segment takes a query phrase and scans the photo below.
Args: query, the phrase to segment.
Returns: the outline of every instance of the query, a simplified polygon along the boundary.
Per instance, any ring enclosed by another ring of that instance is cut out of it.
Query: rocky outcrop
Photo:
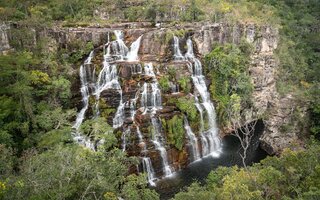
[[[9,26],[3,23],[4,24],[0,24],[0,54],[6,54],[7,51],[11,50],[10,43],[9,45],[8,31],[10,28]]]

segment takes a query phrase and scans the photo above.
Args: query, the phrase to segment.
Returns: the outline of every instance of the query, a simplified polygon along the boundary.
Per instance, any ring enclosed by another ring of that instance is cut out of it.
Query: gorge
[[[88,41],[105,41],[104,45],[98,42],[95,48],[84,61],[79,70],[82,96],[82,105],[77,103],[79,111],[74,128],[74,139],[79,143],[94,150],[105,141],[81,134],[80,125],[84,120],[100,116],[105,117],[114,130],[114,134],[118,135],[119,147],[130,156],[137,156],[140,160],[140,164],[131,170],[136,173],[146,172],[150,185],[155,185],[156,181],[164,177],[169,177],[174,173],[186,167],[191,163],[207,156],[219,157],[222,151],[220,139],[231,131],[229,127],[224,127],[219,131],[215,108],[211,99],[208,88],[210,84],[203,73],[201,58],[215,47],[209,44],[232,42],[236,44],[243,39],[255,46],[253,60],[260,63],[253,63],[251,78],[257,89],[254,92],[255,103],[251,121],[258,120],[261,113],[266,112],[271,100],[269,96],[275,93],[273,76],[275,63],[272,57],[273,51],[277,45],[277,32],[270,27],[263,27],[262,38],[257,38],[257,27],[251,24],[231,27],[221,24],[212,24],[204,25],[198,24],[200,31],[186,27],[180,27],[178,31],[171,28],[145,28],[143,24],[138,24],[142,28],[106,29],[77,29],[65,34],[67,41],[74,36]],[[191,113],[187,110],[195,110],[195,113]],[[178,102],[183,98],[185,102]],[[254,73],[259,69],[259,73]],[[185,80],[185,84],[180,80]],[[104,113],[108,113],[107,117]]]

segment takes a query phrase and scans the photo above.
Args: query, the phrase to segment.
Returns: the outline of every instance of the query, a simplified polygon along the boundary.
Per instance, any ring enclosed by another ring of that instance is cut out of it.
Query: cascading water
[[[161,134],[161,126],[158,118],[157,118],[153,116],[151,119],[152,124],[153,128],[153,134],[152,141],[156,148],[160,153],[160,155],[162,159],[163,172],[165,177],[172,175],[172,171],[168,163],[167,152],[163,144],[164,139]]]
[[[196,58],[194,54],[192,40],[189,38],[187,41],[187,51],[183,59],[180,58],[181,51],[175,48],[179,48],[179,38],[174,37],[174,50],[175,56],[174,56],[176,60],[186,60],[188,65],[189,70],[192,72],[192,80],[195,87],[197,91],[200,95],[202,102],[203,103],[199,103],[199,100],[195,97],[196,102],[195,105],[200,113],[201,119],[201,135],[200,135],[202,147],[202,157],[204,156],[211,155],[216,156],[220,154],[218,153],[221,149],[220,139],[218,135],[218,128],[216,122],[216,115],[215,110],[213,104],[210,99],[210,95],[205,82],[205,78],[202,73],[202,66],[200,61]],[[206,112],[208,120],[209,130],[204,131],[203,112],[203,107]]]
[[[159,108],[160,108],[162,104],[161,101],[161,90],[160,90],[158,82],[155,76],[155,74],[153,70],[153,66],[152,63],[148,63],[150,64],[145,64],[144,71],[145,71],[145,75],[154,77],[153,78],[153,82],[151,83],[144,83],[143,88],[141,95],[141,105],[144,109],[144,114],[145,114],[150,110],[154,112]],[[150,90],[151,88],[151,93],[149,92]]]
[[[165,176],[169,176],[172,175],[172,171],[168,163],[167,152],[163,144],[164,138],[161,134],[161,131],[159,119],[158,119],[154,116],[156,112],[157,109],[161,107],[162,104],[161,99],[161,90],[160,90],[158,82],[154,72],[152,63],[145,64],[143,73],[147,76],[152,76],[153,78],[152,83],[144,83],[141,95],[141,105],[144,109],[143,115],[144,114],[145,114],[149,111],[151,111],[151,122],[153,126],[153,136],[152,141],[155,146],[155,147],[160,153],[162,160],[163,172]],[[150,91],[151,88],[151,93]]]
[[[221,149],[220,139],[218,135],[218,129],[216,121],[216,115],[214,106],[210,99],[210,95],[207,89],[205,81],[205,78],[202,73],[202,66],[200,61],[194,56],[192,40],[189,38],[187,41],[187,45],[188,49],[186,54],[185,57],[194,64],[192,79],[195,86],[195,87],[200,95],[202,100],[202,105],[205,109],[208,116],[208,120],[209,130],[202,132],[202,136],[203,140],[207,139],[207,142],[208,146],[204,145],[203,146],[203,150],[206,154],[202,155],[205,156],[209,154],[216,156],[220,154],[218,153]]]
[[[130,50],[127,55],[127,60],[130,61],[137,61],[139,59],[138,54],[139,49],[142,36],[141,36],[134,42],[133,42],[130,48]]]
[[[196,137],[192,131],[191,126],[190,128],[189,123],[186,116],[184,116],[184,127],[186,131],[189,141],[189,142],[191,146],[191,150],[193,158],[193,161],[199,160],[200,158],[200,154],[198,146],[198,142]]]
[[[144,68],[145,75],[155,77],[155,74],[153,68],[153,64],[151,63],[145,63]]]
[[[95,90],[94,84],[92,84],[95,80],[95,69],[92,69],[92,64],[91,62],[94,55],[94,51],[91,51],[88,57],[85,61],[84,64],[80,66],[80,77],[81,87],[80,89],[82,97],[83,106],[79,113],[78,112],[77,117],[75,123],[72,128],[74,128],[76,133],[72,133],[73,137],[74,140],[78,143],[84,146],[93,150],[95,149],[95,145],[89,139],[84,136],[81,135],[79,130],[85,116],[85,114],[89,106],[89,102],[90,92]]]
[[[88,108],[89,104],[89,95],[90,97],[89,88],[90,87],[89,85],[92,80],[92,78],[90,81],[90,77],[93,77],[93,73],[91,67],[91,61],[95,52],[91,51],[88,57],[85,61],[83,65],[80,66],[80,71],[81,93],[82,97],[83,107],[78,114],[76,120],[75,124],[72,126],[76,129],[77,133],[82,123],[83,122],[85,113]],[[89,77],[89,81],[88,79]]]
[[[181,52],[179,44],[179,38],[175,36],[173,37],[174,41],[174,59],[177,60],[183,60],[185,59]]]
[[[121,137],[122,141],[122,150],[125,151],[126,151],[127,141],[127,136],[130,135],[131,131],[129,127],[128,129],[123,132]]]
[[[155,182],[154,181],[156,180],[153,167],[152,168],[152,163],[150,158],[148,157],[143,157],[142,159],[143,171],[146,172],[147,172],[147,177],[148,181],[151,186],[155,186]]]
[[[75,123],[72,127],[76,129],[77,134],[74,139],[81,140],[85,140],[81,135],[80,137],[79,129],[84,119],[85,113],[89,106],[89,98],[91,94],[95,95],[96,99],[95,107],[96,111],[96,116],[100,115],[99,114],[99,101],[101,92],[107,89],[115,89],[119,91],[120,95],[120,102],[117,110],[116,115],[113,121],[113,127],[117,128],[123,125],[124,119],[124,104],[122,98],[122,91],[121,86],[118,80],[117,70],[117,66],[110,63],[116,61],[121,61],[125,59],[129,61],[133,61],[138,59],[138,51],[140,46],[141,36],[135,41],[133,42],[129,51],[123,40],[123,35],[122,31],[113,31],[116,37],[116,41],[110,41],[109,34],[108,35],[108,41],[106,45],[105,44],[104,55],[103,68],[100,72],[96,81],[95,74],[95,69],[92,70],[91,63],[94,54],[93,50],[80,68],[81,91],[83,104],[83,107],[78,114]]]

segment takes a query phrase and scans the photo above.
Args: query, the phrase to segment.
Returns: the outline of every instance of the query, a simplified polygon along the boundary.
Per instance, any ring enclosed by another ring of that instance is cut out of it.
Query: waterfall
[[[181,52],[179,44],[179,38],[175,36],[173,37],[174,41],[174,59],[177,60],[183,60],[185,59]]]
[[[160,153],[162,160],[163,172],[165,176],[169,176],[172,175],[172,171],[168,163],[167,152],[161,140],[165,140],[161,134],[161,129],[159,119],[158,119],[154,116],[156,112],[156,110],[162,106],[161,93],[157,79],[155,75],[152,63],[146,63],[144,66],[144,75],[153,77],[152,82],[153,83],[147,83],[145,82],[142,89],[141,98],[141,105],[144,109],[144,113],[142,114],[145,114],[149,111],[151,111],[151,122],[153,126],[153,136],[152,141],[155,146],[155,147]],[[151,93],[149,92],[150,90],[151,88]]]
[[[94,91],[95,87],[91,85],[95,80],[95,69],[92,69],[92,62],[91,62],[94,55],[94,51],[91,51],[89,55],[86,60],[85,60],[83,65],[80,66],[80,70],[79,71],[81,86],[80,91],[82,96],[82,100],[83,106],[79,113],[77,115],[76,120],[72,128],[77,132],[73,133],[73,139],[80,144],[84,145],[84,146],[93,150],[95,149],[95,147],[94,143],[90,141],[90,139],[85,137],[80,134],[79,130],[85,116],[85,114],[89,106],[89,103],[90,91]]]
[[[142,36],[141,36],[134,42],[133,42],[130,48],[130,51],[128,52],[127,59],[129,61],[136,61],[140,58],[138,58],[138,53],[139,49]]]
[[[179,85],[174,83],[170,81],[169,84],[171,89],[171,93],[174,94],[179,93]]]
[[[146,172],[147,172],[147,177],[148,181],[151,186],[155,186],[154,180],[155,180],[154,170],[153,169],[151,159],[148,157],[143,157],[142,159],[143,171]]]
[[[80,71],[79,71],[81,86],[80,90],[81,92],[82,97],[83,107],[78,114],[76,120],[75,124],[73,126],[76,130],[77,131],[78,131],[84,119],[85,113],[88,108],[89,104],[89,95],[90,97],[89,88],[90,87],[89,85],[91,80],[89,80],[87,79],[94,76],[92,71],[91,70],[91,61],[95,52],[91,51],[88,57],[85,61],[83,65],[80,66]]]
[[[154,77],[153,78],[153,82],[151,83],[144,83],[143,88],[141,95],[141,105],[144,109],[144,114],[145,114],[150,110],[154,112],[152,113],[155,113],[157,109],[161,107],[162,103],[161,102],[161,91],[159,87],[159,85],[153,70],[153,66],[152,63],[149,63],[144,66],[145,75]],[[151,87],[151,94],[149,91]]]
[[[155,74],[153,68],[153,64],[151,63],[145,63],[144,68],[145,75],[155,77]]]
[[[80,136],[79,129],[84,119],[87,110],[89,106],[89,99],[90,95],[95,95],[96,99],[95,108],[96,111],[95,116],[99,116],[99,101],[101,92],[107,89],[115,89],[119,91],[120,95],[120,102],[115,116],[113,120],[113,127],[117,128],[123,125],[124,119],[124,105],[122,97],[122,91],[121,86],[118,80],[118,75],[117,68],[116,64],[111,64],[111,62],[118,61],[123,61],[125,58],[129,61],[133,61],[138,59],[138,52],[142,35],[135,41],[131,44],[130,51],[123,41],[123,32],[115,30],[114,33],[116,37],[116,41],[110,41],[110,37],[108,33],[108,41],[105,45],[104,54],[103,67],[98,76],[97,81],[95,75],[95,67],[93,70],[91,66],[94,53],[95,52],[91,51],[88,57],[80,68],[80,75],[81,87],[80,89],[82,96],[83,107],[78,114],[73,128],[76,129],[77,135],[77,139],[83,141],[84,137]]]
[[[211,155],[215,156],[219,155],[218,153],[221,149],[220,139],[218,135],[218,129],[216,121],[216,115],[214,106],[210,99],[210,95],[207,88],[204,75],[202,73],[202,65],[200,61],[195,57],[193,49],[193,44],[191,39],[189,38],[186,43],[187,43],[187,51],[184,57],[181,54],[181,52],[179,49],[179,38],[174,36],[174,56],[175,60],[181,60],[186,60],[189,69],[192,74],[192,79],[194,86],[201,98],[201,104],[195,95],[195,101],[196,101],[195,105],[200,114],[200,119],[201,127],[200,132],[201,132],[200,136],[202,147],[202,157],[204,156]],[[208,130],[204,130],[204,119],[203,114],[204,109],[207,116],[209,128]]]
[[[218,151],[221,151],[220,139],[218,135],[218,129],[216,121],[216,115],[214,106],[210,99],[210,95],[207,88],[204,75],[202,73],[202,66],[200,61],[194,56],[192,40],[189,38],[187,41],[187,45],[188,49],[185,56],[189,61],[193,63],[192,80],[194,85],[201,97],[202,101],[202,105],[205,109],[208,116],[209,130],[201,133],[201,138],[204,143],[203,148],[203,157],[209,154],[214,155],[218,155]]]
[[[152,141],[156,148],[160,153],[160,155],[162,159],[163,172],[166,178],[167,177],[171,175],[172,175],[172,171],[168,163],[167,152],[162,142],[164,139],[161,134],[161,125],[158,118],[157,118],[153,116],[151,119],[152,124],[153,128],[153,134]]]
[[[191,149],[193,158],[193,161],[197,161],[196,160],[200,159],[200,155],[198,147],[198,142],[196,137],[192,131],[191,126],[190,128],[189,123],[186,116],[184,116],[184,127],[186,131],[189,141],[190,145],[191,145]]]
[[[127,141],[127,136],[130,135],[131,131],[129,127],[127,130],[123,131],[121,138],[122,139],[122,143],[121,147],[122,145],[122,150],[125,151],[126,151]]]
[[[124,36],[123,38],[123,32],[119,30],[115,30],[114,33],[116,37],[116,42],[115,40],[112,44],[113,50],[116,52],[114,52],[119,58],[119,60],[124,60],[124,59],[128,53],[128,48],[125,44],[123,40]]]
[[[151,100],[151,106],[152,111],[154,111],[155,112],[160,106],[161,108],[162,103],[161,102],[161,90],[159,89],[158,82],[156,81],[152,83],[151,84],[152,91]]]

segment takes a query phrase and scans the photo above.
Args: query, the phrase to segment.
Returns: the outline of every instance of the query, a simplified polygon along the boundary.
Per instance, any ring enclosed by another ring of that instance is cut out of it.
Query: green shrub
[[[190,78],[185,76],[181,77],[178,81],[180,87],[182,88],[183,92],[187,94],[190,93],[191,87],[190,82]]]
[[[194,99],[187,99],[186,97],[182,97],[177,100],[176,105],[178,108],[180,110],[185,113],[190,121],[197,121],[199,116],[198,117],[198,113],[197,108],[196,108]]]
[[[162,126],[167,133],[167,142],[170,144],[175,146],[178,150],[182,150],[184,143],[185,135],[184,124],[184,120],[182,116],[180,115],[174,115],[174,117],[169,120],[161,119],[162,125]]]
[[[218,119],[221,124],[226,124],[229,119],[226,115],[226,110],[233,105],[229,105],[230,101],[230,97],[232,94],[236,94],[240,97],[241,101],[242,108],[251,107],[251,96],[254,88],[249,74],[248,69],[250,62],[250,55],[252,51],[252,47],[246,42],[243,39],[240,44],[237,46],[233,44],[226,44],[222,46],[218,46],[205,57],[205,67],[211,80],[210,91],[212,99],[213,97],[218,103],[217,109]]]
[[[167,76],[163,76],[159,79],[159,83],[161,88],[165,93],[170,91],[170,86],[169,77]]]

